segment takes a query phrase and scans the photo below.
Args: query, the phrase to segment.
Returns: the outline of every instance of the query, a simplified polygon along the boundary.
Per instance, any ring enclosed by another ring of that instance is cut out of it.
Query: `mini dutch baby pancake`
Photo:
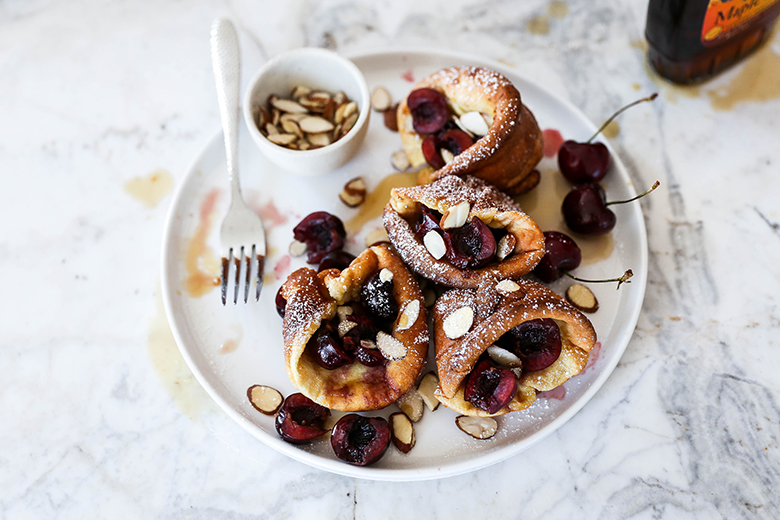
[[[298,269],[289,276],[281,290],[284,306],[283,335],[288,376],[299,391],[320,405],[340,411],[362,411],[382,408],[394,402],[408,391],[418,377],[427,358],[429,335],[423,297],[416,280],[386,243],[366,249],[345,270],[328,269],[319,273],[307,268]]]
[[[500,282],[486,282],[478,289],[453,289],[442,295],[434,306],[433,317],[435,352],[440,383],[435,394],[444,405],[464,415],[477,416],[492,416],[525,409],[536,401],[536,392],[554,389],[583,370],[596,340],[596,334],[590,321],[580,312],[551,290],[535,282],[505,280]]]
[[[533,188],[539,182],[539,175],[535,168],[542,157],[543,147],[542,134],[532,113],[522,102],[520,94],[513,84],[500,73],[480,67],[451,67],[439,71],[422,80],[408,96],[400,102],[397,112],[398,127],[404,150],[413,168],[429,165],[420,171],[419,183],[427,183],[444,176],[472,174],[489,182],[501,190],[513,195],[521,194]]]
[[[390,201],[384,211],[384,224],[391,241],[406,264],[420,275],[448,287],[475,288],[485,279],[516,279],[530,272],[544,255],[544,236],[537,224],[511,198],[479,179],[469,176],[447,176],[431,184],[392,189]]]

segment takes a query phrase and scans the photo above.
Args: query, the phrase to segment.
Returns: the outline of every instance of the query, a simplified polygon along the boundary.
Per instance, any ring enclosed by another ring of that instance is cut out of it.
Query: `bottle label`
[[[744,25],[773,5],[779,2],[780,0],[709,0],[709,5],[706,11],[701,36],[702,43],[707,46],[714,46],[729,38],[742,29]]]

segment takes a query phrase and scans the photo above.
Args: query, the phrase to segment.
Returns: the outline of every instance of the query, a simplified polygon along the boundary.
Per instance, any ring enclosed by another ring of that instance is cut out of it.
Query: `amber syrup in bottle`
[[[648,44],[648,59],[657,72],[662,76],[676,83],[687,84],[703,81],[732,65],[755,49],[770,35],[773,24],[780,13],[780,0],[649,0],[646,33]]]

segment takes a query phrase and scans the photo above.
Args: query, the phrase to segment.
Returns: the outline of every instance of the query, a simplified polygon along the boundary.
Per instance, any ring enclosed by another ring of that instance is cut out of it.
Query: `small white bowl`
[[[353,62],[330,51],[318,48],[302,48],[281,54],[266,63],[255,75],[245,93],[243,107],[244,118],[250,134],[257,145],[267,158],[285,171],[305,176],[321,175],[337,169],[354,157],[362,143],[367,131],[370,114],[370,96],[365,78]],[[332,92],[343,91],[349,99],[358,103],[359,116],[353,128],[343,137],[331,144],[314,150],[292,150],[272,143],[263,136],[257,127],[253,117],[253,108],[258,105],[266,105],[269,94],[275,94],[287,98],[296,84]]]

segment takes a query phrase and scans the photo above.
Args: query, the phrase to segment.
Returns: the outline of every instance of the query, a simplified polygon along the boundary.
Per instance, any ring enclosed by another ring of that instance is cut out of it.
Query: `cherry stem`
[[[609,279],[595,280],[584,279],[574,276],[567,271],[563,270],[561,272],[570,278],[577,281],[587,283],[602,283],[617,282],[616,290],[620,288],[621,284],[626,283],[631,283],[630,278],[634,277],[633,276],[633,271],[629,268],[621,277]]]
[[[658,95],[657,93],[653,93],[652,95],[635,101],[623,107],[612,115],[597,131],[586,143],[591,143],[614,119],[624,111],[640,103],[654,100]]]
[[[660,186],[660,181],[656,181],[649,189],[642,193],[630,199],[625,200],[621,201],[613,201],[605,203],[605,207],[613,204],[621,204],[631,202],[643,197],[656,189]]]

